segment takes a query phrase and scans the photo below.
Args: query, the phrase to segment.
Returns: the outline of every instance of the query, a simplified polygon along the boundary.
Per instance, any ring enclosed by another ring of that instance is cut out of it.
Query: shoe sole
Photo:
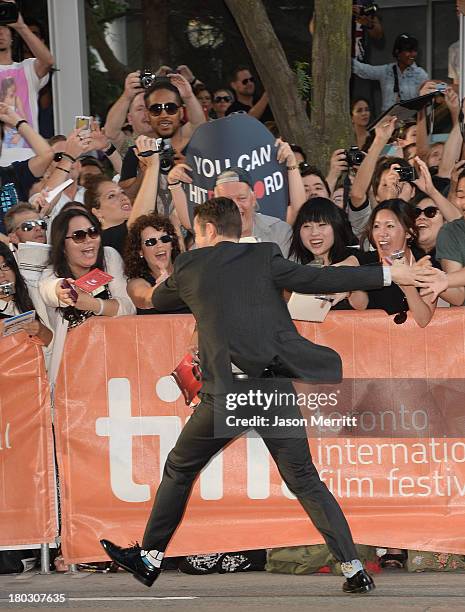
[[[351,591],[343,590],[344,593],[351,595],[349,594],[359,594],[361,595],[369,593],[375,590],[376,586],[374,584],[368,586],[362,587],[355,590],[349,590]]]
[[[146,578],[135,573],[132,569],[118,561],[113,558],[111,559],[120,567],[129,573],[133,575],[134,578],[143,584],[148,587],[152,586],[156,579],[152,580],[153,581],[146,579]]]

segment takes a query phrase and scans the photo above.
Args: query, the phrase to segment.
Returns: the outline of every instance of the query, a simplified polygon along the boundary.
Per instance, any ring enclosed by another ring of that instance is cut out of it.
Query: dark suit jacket
[[[173,274],[154,291],[152,301],[157,312],[172,312],[188,306],[195,317],[198,326],[200,358],[204,382],[202,390],[209,393],[223,393],[232,385],[231,361],[251,377],[258,377],[271,362],[278,364],[285,377],[316,382],[333,382],[341,379],[342,371],[340,356],[332,349],[314,344],[299,335],[290,316],[282,294],[284,288],[302,293],[325,293],[375,289],[383,286],[382,266],[317,268],[298,264],[284,259],[278,246],[272,243],[244,244],[222,242],[213,247],[207,247],[181,254],[176,260]]]

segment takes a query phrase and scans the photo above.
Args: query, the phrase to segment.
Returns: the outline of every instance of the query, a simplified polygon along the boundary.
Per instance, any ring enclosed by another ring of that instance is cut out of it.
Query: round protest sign
[[[285,164],[279,164],[276,159],[277,151],[274,137],[262,123],[244,113],[233,113],[227,117],[203,124],[194,133],[186,149],[186,162],[192,169],[193,183],[185,186],[191,219],[193,208],[213,196],[213,191],[216,178],[220,173],[230,167],[242,167],[250,173],[261,213],[285,220],[288,200],[287,174]]]

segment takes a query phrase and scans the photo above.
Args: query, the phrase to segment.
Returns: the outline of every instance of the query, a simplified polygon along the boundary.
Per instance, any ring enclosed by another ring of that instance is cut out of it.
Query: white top
[[[21,62],[16,62],[6,65],[0,65],[0,102],[4,102],[13,108],[20,116],[24,117],[33,128],[38,132],[38,93],[47,83],[49,79],[49,73],[40,79],[35,70],[36,58],[28,58]],[[34,153],[25,139],[21,137],[14,128],[6,128],[0,160],[0,166],[7,166],[13,162],[28,159],[34,155]],[[12,81],[2,86],[5,79],[12,79]]]
[[[135,306],[127,294],[126,287],[127,280],[124,274],[123,262],[118,252],[111,247],[104,246],[105,271],[113,277],[113,280],[108,283],[112,298],[118,302],[119,307],[116,316],[120,316],[136,314]],[[63,319],[60,314],[58,309],[60,305],[55,292],[56,285],[63,279],[57,277],[50,266],[42,273],[39,285],[39,292],[47,308],[50,322],[55,330]]]

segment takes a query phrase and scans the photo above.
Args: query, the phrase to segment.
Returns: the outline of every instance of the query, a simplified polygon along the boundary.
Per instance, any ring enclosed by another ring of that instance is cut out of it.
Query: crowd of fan
[[[285,256],[303,264],[359,266],[389,260],[399,250],[408,266],[428,255],[434,266],[446,273],[439,276],[441,306],[462,305],[465,300],[465,160],[461,160],[463,143],[460,121],[461,106],[454,86],[436,94],[439,84],[415,69],[417,42],[404,34],[394,44],[395,67],[400,77],[400,96],[405,81],[412,96],[435,92],[435,105],[448,111],[452,127],[444,142],[430,142],[430,118],[423,108],[414,121],[399,125],[395,117],[386,116],[371,133],[366,128],[373,118],[369,100],[359,97],[351,102],[351,115],[357,156],[340,149],[333,152],[327,174],[311,164],[300,147],[282,141],[276,131],[266,93],[257,98],[255,79],[249,67],[238,66],[227,85],[211,91],[183,64],[175,70],[163,65],[150,85],[144,88],[139,71],[128,74],[122,94],[110,109],[103,129],[98,122],[46,140],[38,133],[37,117],[28,123],[11,95],[0,103],[0,119],[3,125],[3,145],[20,138],[28,142],[35,156],[0,169],[1,184],[13,186],[19,202],[0,211],[0,286],[13,283],[15,292],[0,294],[0,318],[34,309],[38,315],[27,331],[51,348],[59,327],[82,325],[89,317],[155,314],[151,302],[152,289],[171,275],[177,255],[196,246],[185,188],[192,180],[191,171],[182,154],[196,128],[207,121],[215,121],[240,110],[264,122],[275,135],[277,160],[285,166],[289,181],[289,203],[286,221],[258,212],[251,178],[243,168],[230,169],[217,176],[214,195],[231,198],[240,209],[243,225],[242,237],[277,242]],[[375,291],[334,294],[333,309],[383,309],[398,324],[404,323],[408,311],[421,328],[431,321],[437,302],[415,288],[392,286]],[[54,61],[49,51],[22,21],[12,26],[38,57],[26,60],[35,74],[30,83],[30,95],[38,94]],[[49,263],[42,273],[20,270],[16,256],[19,245],[28,242],[50,244]],[[113,278],[96,297],[73,286],[73,282],[96,267],[109,273]],[[160,155],[143,155],[155,149],[157,138],[169,138],[176,153],[176,163],[166,174],[160,167]],[[354,70],[359,76],[382,79],[391,72],[367,68],[354,60]],[[0,61],[5,60],[5,42],[11,38],[11,28],[0,27]],[[384,106],[389,105],[389,78],[382,81]],[[73,181],[52,200],[48,195],[67,179]],[[402,551],[390,551],[396,561]],[[414,167],[417,177],[405,176]],[[416,79],[407,77],[414,70]]]

